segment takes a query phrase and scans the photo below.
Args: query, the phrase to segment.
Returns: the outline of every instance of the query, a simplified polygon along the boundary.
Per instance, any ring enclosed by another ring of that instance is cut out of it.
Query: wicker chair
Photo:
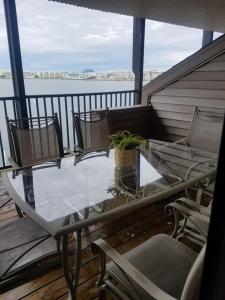
[[[74,129],[74,136],[76,135],[77,142],[74,146],[75,158],[75,164],[81,160],[85,159],[99,155],[107,155],[108,157],[109,151],[109,137],[110,131],[109,129],[108,110],[103,110],[101,111],[94,111],[79,113],[72,112]]]
[[[59,166],[60,166],[61,159],[64,155],[61,132],[58,121],[57,115],[47,117],[42,117],[22,119],[11,120],[7,119],[7,123],[10,147],[11,156],[15,163],[20,167],[28,167],[48,162],[53,162]]]
[[[202,269],[205,250],[205,245],[199,255],[178,241],[164,234],[154,236],[137,247],[128,252],[124,255],[120,255],[116,250],[112,248],[104,241],[100,239],[93,243],[92,248],[95,254],[99,253],[101,260],[101,268],[99,298],[101,300],[105,300],[108,292],[113,299],[128,300],[151,300],[155,299],[162,300],[173,300],[177,299],[186,300],[197,300],[199,292]],[[106,265],[106,256],[110,257],[112,261]]]

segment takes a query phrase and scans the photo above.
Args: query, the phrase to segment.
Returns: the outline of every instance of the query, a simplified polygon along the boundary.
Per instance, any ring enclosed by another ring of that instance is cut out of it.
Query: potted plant
[[[148,141],[142,137],[135,134],[132,134],[128,131],[120,131],[110,136],[110,148],[115,148],[115,162],[117,167],[120,168],[124,167],[127,168],[133,167],[136,161],[137,149],[137,147],[143,144],[147,147],[148,147]]]

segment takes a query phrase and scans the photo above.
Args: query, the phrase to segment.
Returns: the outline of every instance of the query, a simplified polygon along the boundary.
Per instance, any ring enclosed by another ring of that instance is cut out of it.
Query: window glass
[[[145,47],[144,69],[146,73],[153,72],[150,74],[153,78],[161,72],[163,72],[169,69],[173,66],[192,54],[201,48],[202,40],[202,30],[195,29],[158,22],[146,20]],[[148,80],[148,81],[152,78],[144,78]]]

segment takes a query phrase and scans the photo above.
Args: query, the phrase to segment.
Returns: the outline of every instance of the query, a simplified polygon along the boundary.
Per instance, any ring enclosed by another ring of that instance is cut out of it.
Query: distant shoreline
[[[101,79],[73,79],[57,78],[23,78],[26,80],[59,80],[74,81],[74,80],[79,81],[134,81],[134,78],[133,80],[129,79]],[[10,80],[13,78],[0,78],[1,81],[1,79],[6,80]]]
[[[122,81],[126,81],[131,82],[135,80],[133,79],[73,79],[57,78],[24,78],[24,80],[57,80],[74,81],[93,81],[91,82],[96,81],[117,81],[121,82]],[[1,79],[4,80],[12,80],[12,78],[0,78],[1,81]],[[146,81],[150,81],[148,80],[143,80]]]

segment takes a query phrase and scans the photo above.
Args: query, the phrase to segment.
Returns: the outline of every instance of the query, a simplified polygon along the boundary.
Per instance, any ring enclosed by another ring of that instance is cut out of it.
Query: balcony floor
[[[97,299],[97,288],[94,286],[99,272],[98,265],[98,259],[92,255],[88,246],[93,241],[101,237],[105,239],[122,254],[135,247],[153,235],[160,233],[164,233],[171,234],[173,227],[173,220],[166,216],[163,209],[166,201],[162,201],[127,216],[115,221],[106,223],[101,223],[90,227],[90,231],[88,235],[84,233],[83,240],[82,260],[83,261],[77,299],[82,300]],[[54,300],[52,299],[64,300],[68,299],[68,291],[66,283],[64,279],[62,267],[58,267],[48,273],[21,285],[15,288],[15,287],[0,296],[0,300],[15,300],[19,299],[34,300]],[[18,217],[13,204],[11,204],[4,208],[0,214],[0,222],[10,222]]]

